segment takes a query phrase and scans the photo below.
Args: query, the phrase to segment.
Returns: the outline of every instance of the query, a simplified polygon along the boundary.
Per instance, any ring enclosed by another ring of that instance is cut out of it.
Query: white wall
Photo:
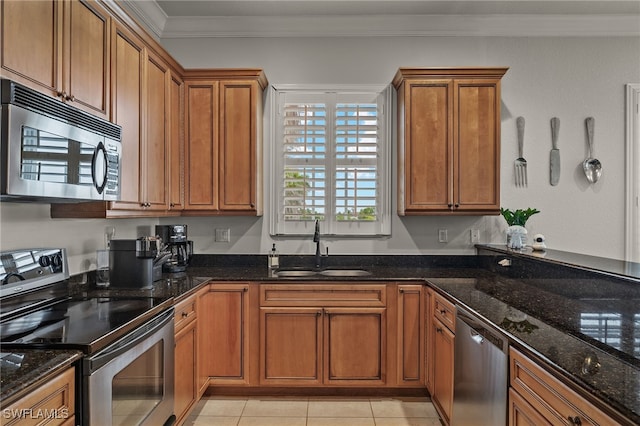
[[[502,132],[501,205],[508,208],[536,207],[542,212],[531,218],[527,226],[530,234],[544,233],[550,248],[616,258],[624,258],[624,83],[640,81],[640,38],[517,38],[417,37],[395,38],[374,37],[370,38],[264,38],[166,39],[161,42],[177,60],[188,68],[227,67],[262,67],[271,84],[387,84],[400,66],[510,66],[502,85]],[[395,215],[392,226],[393,237],[386,239],[332,241],[328,243],[332,253],[473,253],[468,231],[472,226],[481,229],[481,242],[503,243],[506,225],[502,217],[420,217],[400,218]],[[268,202],[268,196],[263,219],[229,218],[185,218],[198,249],[205,252],[264,252],[270,247]],[[595,117],[595,155],[603,162],[604,176],[594,185],[588,184],[580,166],[587,154],[584,119],[589,116]],[[513,161],[517,156],[515,119],[518,115],[526,117],[525,156],[529,165],[529,188],[516,188],[513,183]],[[561,119],[559,143],[562,171],[559,185],[552,187],[549,183],[550,120],[554,115]],[[311,253],[314,245],[307,239],[282,241],[278,244],[284,253]],[[232,238],[231,244],[214,242],[212,230],[217,227],[231,227]],[[450,243],[437,243],[438,228],[448,228]],[[272,143],[265,122],[265,153]],[[267,173],[271,170],[267,161],[264,168]]]
[[[509,208],[535,207],[543,212],[532,217],[527,226],[530,234],[544,233],[550,248],[616,258],[624,258],[624,83],[640,82],[640,38],[558,38],[375,37],[366,38],[166,39],[161,42],[185,68],[228,67],[263,67],[272,84],[388,84],[400,66],[510,66],[502,84],[502,206]],[[265,201],[265,216],[261,218],[227,217],[163,219],[73,220],[49,219],[49,205],[0,203],[0,250],[20,247],[62,245],[70,250],[72,273],[91,269],[95,249],[102,248],[105,225],[116,225],[118,238],[133,238],[151,232],[156,223],[187,223],[197,253],[266,253],[272,241],[269,235],[269,199],[267,190]],[[468,229],[480,228],[482,242],[503,243],[506,224],[501,217],[400,217],[393,215],[392,237],[381,239],[357,239],[326,241],[332,254],[474,254]],[[580,166],[586,155],[584,120],[587,116],[595,117],[595,154],[603,163],[604,175],[596,185],[588,185]],[[529,187],[521,190],[513,185],[513,161],[517,155],[515,119],[518,115],[526,117],[525,154],[529,164]],[[549,186],[550,119],[554,115],[561,119],[559,144],[563,164],[559,186]],[[311,238],[276,241],[282,253],[314,253]],[[215,228],[231,228],[231,243],[214,242]],[[270,168],[267,160],[270,147],[269,126],[265,123],[265,185]],[[449,243],[438,243],[438,229],[448,229]]]

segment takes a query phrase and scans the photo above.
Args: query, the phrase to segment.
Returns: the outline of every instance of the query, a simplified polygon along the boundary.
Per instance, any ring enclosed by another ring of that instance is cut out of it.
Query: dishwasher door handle
[[[479,344],[483,344],[485,339],[484,338],[481,334],[477,333],[474,329],[471,329],[470,332],[471,338],[475,343]]]
[[[461,321],[467,325],[470,329],[470,333],[472,340],[479,344],[483,344],[486,339],[495,346],[505,351],[506,345],[506,339],[503,337],[485,327],[483,323],[467,314],[467,313],[458,308],[457,311],[457,321]]]

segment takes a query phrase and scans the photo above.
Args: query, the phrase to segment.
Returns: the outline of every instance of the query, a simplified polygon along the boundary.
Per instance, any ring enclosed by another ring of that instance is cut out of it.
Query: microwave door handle
[[[99,142],[94,152],[92,159],[92,165],[91,167],[93,184],[99,194],[102,194],[107,184],[108,162],[106,149],[103,143]],[[103,166],[103,170],[104,170],[101,183],[98,183],[96,176],[97,172],[96,167],[97,169],[98,156],[102,153]]]

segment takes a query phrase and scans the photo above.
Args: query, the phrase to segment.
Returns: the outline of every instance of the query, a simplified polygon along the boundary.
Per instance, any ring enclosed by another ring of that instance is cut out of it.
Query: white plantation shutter
[[[284,162],[282,191],[284,192],[282,207],[285,221],[324,220],[325,209],[326,167],[325,163],[327,141],[326,104],[288,104],[284,106],[283,117],[283,136],[282,143]]]
[[[339,90],[292,90],[276,90],[274,110],[278,112],[274,117],[273,166],[275,179],[272,183],[274,191],[278,196],[274,203],[271,233],[275,235],[307,235],[313,232],[314,221],[319,220],[322,234],[341,235],[386,235],[390,233],[389,171],[388,122],[388,90],[351,91]]]
[[[335,156],[336,160],[335,177],[335,209],[336,219],[340,221],[353,220],[369,221],[377,219],[379,182],[378,175],[378,136],[379,132],[377,104],[367,103],[341,103],[336,106],[335,113]]]

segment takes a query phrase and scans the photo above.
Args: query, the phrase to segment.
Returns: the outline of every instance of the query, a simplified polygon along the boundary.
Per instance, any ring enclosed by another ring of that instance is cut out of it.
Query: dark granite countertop
[[[200,276],[197,272],[170,274],[164,274],[161,280],[155,282],[151,288],[133,288],[95,287],[95,278],[91,276],[88,282],[79,282],[72,280],[69,285],[71,296],[78,297],[146,297],[158,298],[165,300],[172,299],[176,302],[187,297],[195,291],[203,284],[211,280],[211,276]]]
[[[326,277],[321,275],[299,278],[282,278],[269,272],[266,266],[257,266],[246,258],[218,257],[211,265],[202,260],[190,269],[190,273],[223,281],[289,282],[332,281],[352,282],[426,280],[453,300],[492,323],[510,338],[512,343],[531,352],[551,365],[558,373],[616,409],[632,424],[640,424],[640,348],[637,343],[640,333],[640,284],[634,278],[610,272],[603,273],[585,267],[568,268],[566,264],[555,259],[540,262],[538,257],[519,252],[515,257],[508,251],[499,249],[494,252],[479,251],[480,256],[394,256],[348,257],[333,259],[332,268],[360,267],[372,273],[367,277]],[[586,355],[595,355],[602,366],[595,375],[581,372]],[[281,262],[285,268],[302,265],[309,260],[292,257]],[[505,256],[513,261],[512,267],[497,266],[497,261]]]
[[[489,245],[479,244],[475,246],[480,250],[491,251],[525,259],[530,259],[534,258],[548,265],[556,265],[617,277],[634,280],[640,283],[640,263],[601,257],[550,249],[542,251],[534,251],[528,246],[520,250],[515,250],[509,249],[504,245]]]
[[[632,424],[640,424],[640,365],[636,349],[634,357],[585,335],[592,320],[601,321],[600,315],[615,311],[600,307],[591,300],[577,300],[555,295],[548,289],[541,289],[538,283],[493,276],[489,278],[432,278],[427,281],[455,301],[491,323],[508,336],[512,343],[529,350],[551,365],[558,372],[590,393],[605,401],[629,419]],[[588,355],[595,355],[601,367],[595,374],[583,373],[583,362]],[[634,310],[637,319],[640,314],[640,306],[636,303]],[[558,284],[571,286],[581,284],[563,282]],[[580,324],[585,324],[581,334]],[[636,328],[635,337],[640,329]]]
[[[63,370],[71,365],[82,357],[82,352],[73,350],[26,350],[13,352],[0,352],[0,400],[2,407],[6,407],[17,399],[51,375]]]
[[[240,255],[196,255],[187,273],[166,275],[150,289],[100,289],[90,284],[71,284],[71,293],[77,295],[107,297],[161,297],[178,301],[190,295],[208,281],[268,282],[306,283],[313,282],[421,281],[425,280],[450,298],[493,324],[510,338],[512,343],[525,349],[550,364],[558,373],[616,409],[633,424],[640,424],[640,348],[637,342],[640,337],[640,286],[635,278],[607,272],[600,273],[589,268],[575,268],[552,258],[540,259],[525,253],[511,253],[503,247],[478,246],[479,256],[331,256],[324,268],[364,268],[372,274],[364,277],[329,277],[317,274],[308,277],[282,278],[270,272],[266,265],[266,256]],[[313,268],[313,256],[281,256],[280,263],[283,268]],[[602,366],[595,375],[582,373],[582,362],[587,354],[595,354]],[[497,261],[506,258],[513,262],[509,267],[498,266]],[[606,332],[601,335],[604,323]]]

